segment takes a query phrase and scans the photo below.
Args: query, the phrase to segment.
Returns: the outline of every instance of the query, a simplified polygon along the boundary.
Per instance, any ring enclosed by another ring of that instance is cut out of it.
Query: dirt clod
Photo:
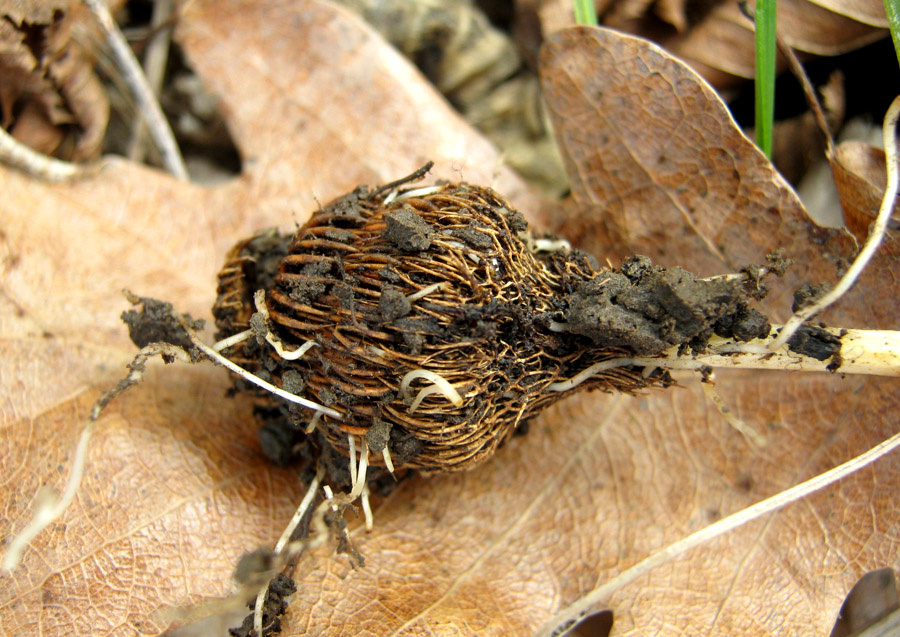
[[[186,331],[179,321],[171,303],[159,301],[151,298],[136,297],[141,306],[140,310],[128,310],[122,313],[121,317],[128,327],[131,340],[137,347],[143,348],[153,342],[163,342],[178,346],[188,350],[192,348],[192,343]],[[186,322],[192,330],[201,330],[205,322],[201,319],[192,319],[189,315],[185,315]]]
[[[410,208],[405,208],[396,212],[389,213],[384,216],[386,224],[385,237],[401,250],[408,252],[420,252],[428,249],[431,244],[431,239],[434,233],[433,228],[420,216]]]
[[[411,304],[404,294],[392,286],[385,286],[382,290],[381,297],[379,300],[379,308],[381,315],[383,321],[391,321],[409,315],[411,308]]]
[[[372,452],[380,454],[390,441],[392,424],[380,419],[376,419],[372,427],[367,432],[365,437],[369,448]]]
[[[796,312],[799,310],[814,304],[823,296],[828,292],[829,288],[828,284],[824,283],[817,285],[807,283],[803,285],[795,291],[793,295],[792,312]]]
[[[584,283],[568,298],[567,325],[570,332],[588,337],[598,346],[623,348],[638,356],[654,356],[675,345],[690,343],[692,347],[702,348],[718,321],[735,313],[742,307],[742,295],[738,284],[726,279],[698,279],[680,267],[666,268],[654,266],[647,257],[637,256],[623,266],[623,274],[611,273]]]
[[[841,346],[841,338],[819,327],[803,325],[797,331],[788,341],[788,349],[819,361],[823,361],[829,358],[840,354]]]

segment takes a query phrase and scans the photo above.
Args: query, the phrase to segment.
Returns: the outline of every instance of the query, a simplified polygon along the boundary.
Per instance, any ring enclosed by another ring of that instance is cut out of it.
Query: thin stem
[[[836,301],[848,291],[868,264],[883,239],[900,187],[900,173],[898,173],[897,140],[896,126],[900,115],[900,97],[896,97],[888,109],[883,126],[883,136],[887,168],[887,184],[879,212],[864,246],[850,267],[835,287],[815,303],[796,312],[786,323],[783,330],[771,344],[770,349],[774,350],[786,343],[801,325],[812,316],[820,312]]]
[[[148,84],[156,99],[160,95],[163,84],[170,46],[172,29],[165,27],[171,20],[174,9],[174,0],[154,0],[150,28],[150,37],[144,55],[144,69]],[[132,124],[131,141],[128,153],[129,159],[136,162],[142,162],[145,156],[147,133],[146,125],[142,118],[137,118]]]
[[[152,138],[159,148],[166,169],[179,179],[188,181],[188,174],[173,134],[139,64],[125,38],[116,24],[104,0],[84,0],[105,33],[125,81],[130,88],[145,120]]]
[[[807,496],[846,477],[896,449],[900,444],[900,434],[896,434],[879,445],[843,464],[802,483],[744,509],[674,543],[638,563],[604,584],[594,589],[557,614],[538,631],[538,637],[549,637],[563,634],[589,609],[605,600],[631,582],[659,566],[673,560],[701,544],[726,533]]]

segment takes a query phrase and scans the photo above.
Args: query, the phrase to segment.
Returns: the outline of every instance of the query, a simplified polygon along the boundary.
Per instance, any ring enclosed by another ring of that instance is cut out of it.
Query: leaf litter
[[[415,528],[429,529],[438,535],[434,539],[443,540],[446,545],[427,554],[415,550],[415,544],[408,546],[406,553],[411,557],[405,565],[406,569],[398,569],[396,564],[377,563],[373,567],[373,576],[379,575],[394,586],[393,594],[412,594],[412,599],[427,600],[430,592],[437,590],[437,595],[431,598],[433,602],[426,602],[421,608],[432,609],[427,612],[434,618],[436,613],[445,619],[455,617],[460,621],[470,621],[469,625],[476,627],[490,627],[492,621],[500,621],[505,628],[516,626],[523,627],[522,618],[497,619],[474,614],[466,609],[473,608],[470,603],[477,598],[478,590],[494,590],[496,595],[499,591],[495,584],[488,587],[487,582],[482,580],[477,572],[473,573],[476,582],[466,582],[467,577],[462,580],[448,581],[435,571],[436,577],[433,578],[437,586],[422,587],[419,591],[412,591],[404,587],[397,577],[411,574],[427,572],[429,566],[434,567],[440,563],[453,565],[453,569],[468,569],[467,564],[472,564],[472,558],[459,560],[460,556],[466,556],[465,550],[458,552],[463,548],[443,531],[427,521],[430,517],[448,520],[449,528],[453,529],[453,533],[471,531],[466,537],[468,548],[471,552],[472,545],[478,547],[478,538],[484,538],[484,529],[479,530],[466,521],[467,516],[472,516],[472,494],[476,494],[483,500],[475,504],[474,510],[483,512],[478,524],[483,524],[483,520],[492,518],[497,511],[525,511],[527,515],[533,516],[538,512],[528,503],[533,503],[533,495],[528,494],[529,489],[532,493],[541,493],[540,480],[536,483],[534,478],[523,472],[525,466],[512,457],[512,463],[505,467],[492,470],[478,470],[478,478],[484,482],[480,483],[475,480],[475,474],[465,474],[456,479],[448,480],[435,488],[433,483],[427,485],[419,484],[403,486],[404,500],[398,504],[397,495],[393,495],[395,506],[406,507],[402,502],[417,502],[417,508],[424,509],[428,516],[424,519],[413,511],[401,511],[410,514],[399,519],[388,511],[386,516],[378,515],[380,525],[383,518],[388,539],[392,536],[392,531]],[[685,523],[684,514],[696,510],[697,506],[696,502],[682,499],[680,507],[678,498],[668,503],[673,506],[660,507],[659,503],[647,497],[650,493],[644,494],[639,493],[641,488],[652,485],[650,492],[652,493],[658,486],[639,477],[641,473],[640,468],[653,471],[665,471],[664,475],[680,475],[676,467],[666,460],[666,453],[678,449],[670,449],[664,444],[654,444],[647,426],[647,419],[638,419],[629,429],[631,433],[630,440],[636,434],[646,439],[648,443],[646,450],[654,460],[654,464],[648,465],[646,459],[630,453],[629,444],[621,445],[612,444],[616,437],[625,432],[607,428],[605,432],[578,427],[578,413],[587,422],[591,404],[603,404],[594,397],[588,396],[584,401],[573,400],[566,401],[558,408],[552,408],[548,417],[550,420],[559,419],[571,420],[574,426],[564,433],[556,427],[552,431],[556,432],[551,436],[564,445],[560,449],[578,448],[585,441],[596,444],[599,440],[603,442],[599,447],[593,447],[600,451],[600,459],[616,451],[616,464],[599,467],[605,471],[591,471],[592,474],[600,476],[612,476],[615,485],[620,488],[624,488],[623,478],[626,474],[631,477],[637,477],[638,488],[632,495],[641,497],[627,498],[631,502],[643,502],[647,507],[641,511],[651,520],[661,516],[673,516],[673,511],[683,527]],[[589,528],[591,534],[571,534],[562,538],[556,537],[555,549],[550,549],[545,542],[550,536],[546,533],[550,526],[532,525],[532,520],[513,517],[513,524],[504,526],[507,532],[501,532],[500,539],[501,558],[498,563],[492,557],[496,549],[492,549],[474,561],[483,569],[488,566],[496,567],[496,571],[482,570],[486,574],[490,572],[501,573],[500,564],[509,561],[501,555],[514,555],[517,551],[507,552],[515,548],[520,554],[524,546],[516,546],[516,542],[510,534],[515,529],[517,533],[524,531],[523,527],[529,527],[528,532],[522,533],[522,539],[527,540],[531,549],[528,555],[544,555],[546,559],[554,555],[566,555],[570,557],[579,553],[565,553],[566,547],[571,550],[573,541],[581,537],[590,543],[590,537],[606,537],[612,544],[613,552],[605,555],[614,555],[616,546],[633,554],[635,540],[642,541],[633,535],[636,528],[652,529],[655,527],[639,524],[640,515],[635,515],[636,511],[631,507],[626,511],[619,505],[614,505],[611,511],[609,507],[598,506],[592,497],[579,509],[576,505],[581,497],[579,494],[590,495],[590,491],[579,490],[566,475],[564,484],[576,507],[572,513],[580,510],[591,511],[588,520],[607,520],[606,525],[618,515],[621,519],[621,530],[610,535],[592,525],[585,527],[585,531]],[[336,593],[344,594],[352,590],[359,590],[364,581],[372,581],[361,571],[350,580],[348,575],[340,570],[323,573],[320,569],[314,569],[309,581],[312,585],[304,599],[310,603],[328,589],[329,582],[335,587],[330,589]],[[555,590],[561,580],[557,579],[560,573],[566,573],[571,567],[564,566],[551,572],[540,568],[540,559],[535,564],[521,565],[512,578],[508,580],[510,584],[520,583],[524,581],[543,582],[551,588],[547,590]],[[555,467],[571,469],[581,463],[590,461],[583,453],[572,455],[563,454],[565,462],[560,465],[559,453],[547,452],[542,443],[536,443],[524,438],[525,442],[516,446],[527,456],[528,450],[539,452],[546,463],[548,473]],[[687,435],[694,443],[686,447],[696,454],[703,448],[703,440],[723,438],[721,432],[715,434],[702,430],[718,420],[711,418],[707,419],[703,417],[703,409],[700,408],[699,417],[694,420],[686,418],[682,427],[688,427],[682,433]],[[767,407],[773,404],[779,405],[775,412],[780,415],[775,419],[779,422],[785,419],[795,423],[803,423],[811,416],[815,418],[815,412],[804,411],[800,404],[786,410],[779,402],[767,404],[764,399],[757,412],[753,406],[754,412],[765,416]],[[696,407],[691,407],[689,402],[678,400],[676,396],[670,399],[655,399],[647,404],[652,413],[659,413],[661,406],[666,412],[665,405],[671,401],[672,413],[679,413],[684,416],[692,412],[697,413]],[[750,481],[743,479],[735,480],[734,484],[749,486],[746,497],[752,499],[752,491],[770,489],[775,485],[769,483],[770,477],[765,475],[757,475]],[[731,449],[725,454],[729,460],[726,464],[727,470],[719,474],[727,477],[742,466],[749,467],[753,463],[740,462],[741,449]],[[697,466],[688,465],[682,469],[682,474],[696,476],[698,479],[706,475],[703,470],[698,471]],[[458,500],[467,502],[467,507],[454,506],[447,498],[465,493],[469,496]],[[351,620],[352,614],[345,615],[339,612],[337,616],[320,617],[323,621]],[[774,386],[763,379],[755,382],[757,387],[771,387],[770,393],[777,396],[777,382]],[[874,399],[867,409],[876,415],[886,406]],[[410,627],[419,621],[426,621],[426,615],[411,614],[407,623]],[[607,414],[621,414],[621,401],[613,401]],[[589,551],[585,556],[576,559],[590,560],[585,563],[596,563],[597,552]],[[657,529],[655,532],[674,533],[677,538],[679,523],[677,522],[668,530]],[[807,442],[815,449],[822,437],[812,434]],[[378,587],[379,594],[390,600],[392,592],[389,588]],[[373,537],[367,543],[375,548],[382,544],[383,539]],[[586,576],[591,577],[592,570],[588,569],[569,581],[575,581]],[[503,484],[517,484],[521,486],[514,495]],[[860,406],[860,410],[853,418],[864,419],[867,407]],[[749,397],[739,399],[737,407],[740,411],[742,402],[746,411]],[[815,386],[815,382],[804,383],[793,380],[794,386]],[[531,597],[533,601],[547,598],[536,591]],[[870,427],[871,435],[876,437],[879,433],[876,419],[874,430]],[[551,430],[542,427],[541,433],[545,441]],[[511,607],[515,607],[513,600],[501,594],[497,599],[508,599]],[[831,433],[841,439],[840,431],[847,431],[843,429],[836,430],[832,429]],[[767,466],[777,467],[772,458],[766,458]],[[454,554],[456,549],[455,560],[439,559],[442,554],[446,558]],[[409,500],[405,498],[414,495],[422,495],[422,499]],[[525,620],[525,625],[535,626],[535,620]],[[650,538],[650,545],[656,544],[660,538]],[[378,555],[379,551],[366,550],[367,555],[372,554]],[[829,464],[829,458],[819,458],[825,465]],[[440,512],[436,505],[440,501],[444,510]],[[701,466],[716,465],[714,458],[713,462],[701,464]],[[549,518],[538,516],[541,521],[549,522]],[[690,431],[701,434],[699,437],[691,436]],[[572,525],[566,524],[562,528],[572,530]],[[418,562],[420,566],[414,566],[417,562],[412,558],[423,558]],[[741,589],[739,585],[735,590],[739,596]],[[612,435],[613,440],[602,440]],[[444,600],[437,606],[433,605],[440,600]],[[841,488],[851,488],[853,483]],[[561,554],[559,544],[564,545]],[[396,571],[395,577],[391,577],[392,571]],[[527,577],[526,573],[530,573],[534,578]],[[315,578],[324,575],[320,581]],[[632,420],[639,416],[631,415]],[[667,471],[675,469],[674,474]],[[727,489],[719,494],[728,493]],[[502,477],[502,482],[495,479]],[[556,487],[563,486],[557,482]],[[859,381],[848,381],[853,384]],[[777,475],[778,471],[770,472]],[[551,510],[549,503],[546,508]],[[762,391],[761,396],[767,396]],[[658,418],[664,418],[661,413]],[[604,438],[597,438],[602,434]],[[491,546],[498,546],[494,542]],[[363,580],[356,579],[363,576]],[[711,484],[716,483],[715,478]],[[507,450],[506,455],[511,455]],[[555,528],[561,528],[556,524]],[[425,570],[421,570],[424,564]],[[604,516],[595,518],[598,515]]]

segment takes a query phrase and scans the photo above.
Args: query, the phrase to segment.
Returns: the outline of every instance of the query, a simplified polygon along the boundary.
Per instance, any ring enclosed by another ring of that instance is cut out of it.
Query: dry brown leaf
[[[886,183],[885,167],[886,163],[884,151],[861,141],[846,141],[835,147],[830,162],[847,227],[862,241],[867,236],[869,226],[874,220],[883,197]]]
[[[807,217],[798,199],[749,140],[742,136],[715,93],[684,66],[652,44],[607,30],[580,28],[559,33],[545,46],[543,65],[545,91],[563,151],[573,175],[574,217],[559,221],[595,253],[620,255],[638,248],[667,263],[688,263],[701,271],[724,271],[780,246],[799,264],[775,289],[768,305],[786,311],[787,293],[802,281],[834,281],[843,261],[852,256],[853,242],[839,232],[817,228]],[[855,478],[764,521],[758,522],[621,592],[611,600],[619,633],[724,634],[827,634],[843,598],[859,576],[869,569],[900,564],[900,545],[882,530],[900,525],[897,502],[887,494],[900,469],[900,457],[883,460],[866,478]],[[898,430],[889,410],[897,408],[896,386],[877,381],[764,375],[723,377],[718,386],[729,401],[739,401],[743,419],[771,438],[766,449],[727,449],[714,437],[686,442],[682,431],[693,426],[677,411],[671,430],[655,419],[659,438],[669,438],[693,466],[686,481],[671,480],[692,492],[696,502],[715,500],[718,515],[736,511],[741,483],[764,488],[755,495],[771,494],[854,455]],[[859,285],[827,316],[830,322],[896,329],[894,253],[889,247]],[[694,472],[722,460],[719,477],[704,485]],[[647,555],[639,549],[625,561],[630,564]],[[655,459],[678,452],[654,450],[649,452]],[[845,507],[870,509],[860,518]],[[655,467],[660,484],[677,474],[663,474]],[[882,548],[869,554],[872,541]],[[653,520],[639,516],[647,529]]]
[[[651,2],[644,0],[620,0],[608,4],[599,14],[600,24],[652,39],[690,64],[720,91],[755,76],[755,39],[752,21],[742,13],[738,3],[726,0],[708,4],[706,8],[696,11],[681,26],[683,8],[677,1]],[[887,22],[881,0],[781,0],[778,4],[778,34],[788,45],[807,55],[830,56],[848,52],[887,36]],[[569,0],[543,0],[541,8],[542,22],[545,36],[575,23]],[[779,57],[779,68],[785,68],[786,62]],[[751,11],[756,4],[750,1]]]
[[[126,162],[114,163],[95,179],[67,186],[44,186],[6,169],[1,170],[3,227],[0,365],[3,443],[2,516],[0,535],[6,541],[25,526],[39,485],[61,488],[70,467],[75,438],[94,399],[121,376],[134,351],[117,316],[125,308],[121,288],[174,301],[182,309],[206,317],[215,298],[215,275],[230,245],[256,228],[277,224],[288,227],[322,202],[360,183],[383,183],[409,172],[430,158],[437,161],[436,175],[496,184],[526,208],[531,195],[501,164],[490,145],[472,132],[416,71],[350,14],[319,3],[209,2],[188,3],[178,35],[189,57],[219,96],[243,155],[245,169],[240,179],[217,189],[202,189]],[[219,369],[154,369],[146,386],[114,403],[101,422],[88,461],[86,477],[72,507],[26,554],[20,571],[0,577],[0,634],[156,634],[166,626],[155,612],[226,594],[237,557],[277,538],[303,492],[295,473],[269,468],[260,455],[249,403],[223,399],[229,380]]]
[[[97,37],[93,19],[83,3],[60,0],[45,2],[3,0],[0,5],[0,123],[20,141],[45,154],[53,154],[60,150],[60,155],[75,161],[94,159],[99,155],[109,116],[109,104],[102,85],[94,73],[86,42]],[[58,127],[68,124],[78,125],[79,132],[71,148],[59,149],[66,132]]]
[[[62,485],[78,428],[92,400],[117,377],[133,351],[118,320],[120,287],[173,300],[178,307],[206,317],[214,296],[214,274],[230,244],[259,226],[289,222],[322,201],[357,184],[390,180],[429,158],[440,160],[438,175],[490,183],[496,159],[406,63],[347,13],[316,2],[189,2],[178,35],[193,65],[220,96],[246,170],[235,183],[208,191],[129,164],[117,163],[93,180],[70,186],[43,186],[2,170],[4,226],[0,358],[4,474],[0,536],[22,528],[38,485]],[[656,549],[714,520],[847,459],[893,432],[897,383],[826,376],[796,379],[777,374],[730,374],[719,385],[738,415],[768,436],[769,447],[758,449],[729,427],[692,381],[679,390],[630,397],[586,394],[560,402],[486,465],[472,472],[408,481],[375,507],[375,532],[352,531],[368,565],[354,572],[345,559],[323,553],[301,561],[285,634],[451,635],[528,635],[562,605]],[[239,554],[275,540],[303,492],[293,472],[266,466],[257,450],[248,401],[221,399],[229,381],[220,369],[155,366],[145,385],[114,403],[101,421],[83,485],[72,507],[29,553],[20,572],[0,579],[0,633],[156,634],[163,626],[154,611],[223,594]],[[634,583],[612,599],[619,634],[738,634],[826,632],[851,585],[871,564],[898,566],[900,520],[895,495],[900,463],[889,457],[837,486],[716,542]],[[761,252],[763,246],[734,247],[765,240],[816,258],[807,271],[823,272],[834,238],[807,232],[808,222],[794,218],[790,191],[761,170],[765,163],[754,156],[740,167],[768,205],[785,204],[782,233],[709,230],[729,256]],[[650,200],[671,236],[667,256],[695,269],[720,265],[684,227],[685,217]],[[584,142],[572,165],[587,182],[604,177],[589,133],[604,124],[599,113],[569,97],[555,112],[583,126]],[[876,275],[860,300],[841,310],[840,320],[895,327],[885,309],[896,294]],[[720,156],[730,166],[731,125],[701,111],[684,119],[722,134],[706,141],[722,151],[717,156],[692,137],[701,162]],[[527,210],[535,206],[521,186],[504,171],[497,186]],[[560,81],[597,68],[576,57],[548,70]],[[634,236],[630,248],[660,248],[649,228]],[[570,238],[589,225],[583,218],[568,229]],[[711,187],[707,197],[722,202],[729,197]],[[588,60],[598,53],[581,42]]]

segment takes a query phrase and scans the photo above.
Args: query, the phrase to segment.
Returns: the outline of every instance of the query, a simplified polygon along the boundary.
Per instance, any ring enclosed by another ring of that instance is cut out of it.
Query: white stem
[[[680,347],[674,347],[655,357],[615,358],[595,364],[567,380],[549,384],[546,389],[550,391],[568,391],[595,375],[608,370],[626,366],[657,367],[672,370],[699,370],[705,367],[779,370],[784,371],[833,371],[828,367],[836,363],[830,358],[822,361],[791,351],[784,344],[774,351],[770,350],[773,339],[758,339],[745,343],[714,336],[709,340],[706,352],[698,354],[691,353],[679,354]],[[841,340],[841,363],[834,371],[841,374],[861,374],[887,376],[900,376],[900,332],[892,331],[825,328],[825,330]]]
[[[883,126],[883,137],[886,159],[887,184],[879,212],[864,246],[850,267],[835,287],[813,304],[798,311],[787,321],[782,331],[769,347],[772,351],[776,350],[784,344],[804,322],[836,301],[847,292],[867,265],[882,241],[900,188],[900,175],[898,169],[896,127],[900,113],[900,97],[896,97],[886,114]]]
[[[841,465],[716,522],[668,546],[621,573],[601,586],[597,587],[557,614],[538,631],[537,637],[549,637],[562,634],[586,612],[628,584],[656,567],[673,560],[699,545],[716,537],[720,536],[838,481],[889,453],[900,446],[900,434],[896,434],[879,445]]]

